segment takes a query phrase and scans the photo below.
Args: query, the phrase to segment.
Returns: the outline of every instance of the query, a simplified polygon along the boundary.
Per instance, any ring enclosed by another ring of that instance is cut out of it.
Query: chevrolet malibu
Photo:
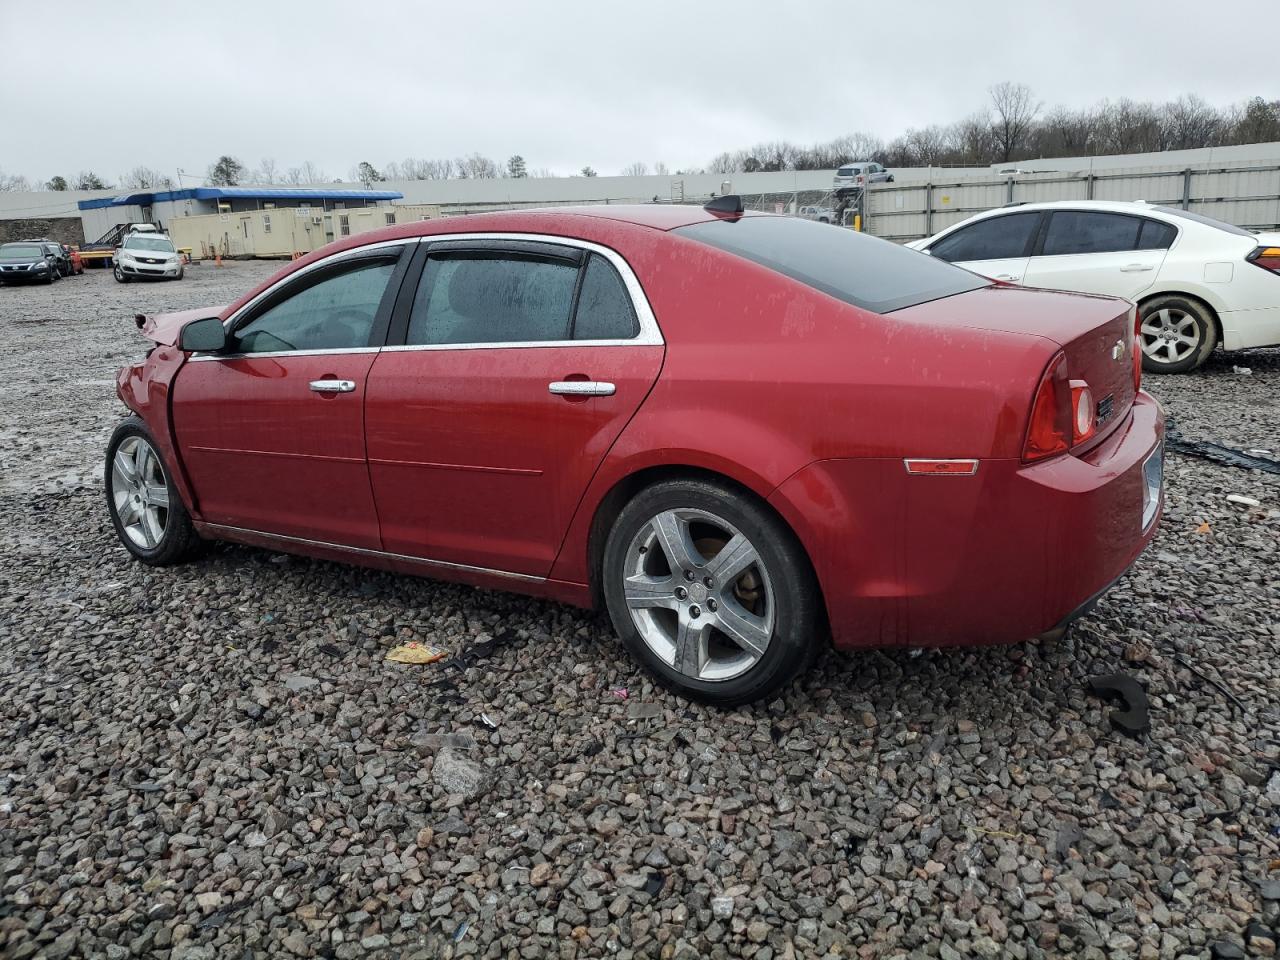
[[[188,557],[202,540],[221,540],[518,592],[606,610],[624,644],[660,681],[684,695],[730,706],[770,695],[805,668],[828,641],[843,649],[1017,642],[1071,621],[1122,575],[1154,535],[1161,510],[1162,420],[1157,404],[1141,390],[1134,307],[1118,299],[1008,287],[880,239],[799,219],[743,213],[735,197],[707,205],[584,208],[502,213],[401,225],[341,240],[294,263],[228,307],[137,318],[153,349],[119,374],[118,394],[133,414],[116,428],[105,456],[107,503],[118,538],[139,561],[160,566]]]

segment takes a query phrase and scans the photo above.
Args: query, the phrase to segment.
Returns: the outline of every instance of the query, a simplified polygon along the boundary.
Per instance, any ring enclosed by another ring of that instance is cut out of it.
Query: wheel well
[[[786,519],[763,497],[742,483],[724,474],[708,469],[684,465],[663,465],[643,469],[620,480],[600,501],[592,521],[588,539],[588,573],[593,607],[598,610],[605,609],[601,577],[604,551],[610,530],[626,504],[644,489],[657,483],[678,479],[695,479],[714,482],[729,487],[768,511],[790,532],[809,566],[815,589],[818,593],[824,622],[826,615],[826,605],[821,586],[804,543]]]
[[[1223,342],[1223,332],[1218,312],[1205,300],[1198,296],[1178,291],[1162,291],[1148,295],[1140,300],[1137,305],[1140,313],[1144,310],[1147,304],[1160,297],[1178,297],[1192,301],[1203,307],[1209,315],[1214,325],[1217,345],[1221,346]]]

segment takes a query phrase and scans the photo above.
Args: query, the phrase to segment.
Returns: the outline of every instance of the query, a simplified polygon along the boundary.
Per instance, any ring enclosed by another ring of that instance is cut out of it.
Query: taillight
[[[1089,438],[1094,432],[1096,424],[1095,419],[1095,411],[1091,389],[1084,380],[1071,380],[1070,384],[1072,408],[1072,417],[1073,445]]]
[[[1134,335],[1132,349],[1133,373],[1135,393],[1141,389],[1142,373],[1142,356],[1143,358],[1141,329],[1142,323],[1142,318],[1139,310],[1135,306],[1134,311]]]
[[[1068,451],[1068,437],[1073,436],[1071,391],[1066,375],[1066,356],[1059,351],[1050,362],[1038,385],[1033,401],[1023,454],[1024,462],[1037,461]]]
[[[1280,247],[1258,247],[1246,257],[1248,261],[1273,273],[1280,273]]]

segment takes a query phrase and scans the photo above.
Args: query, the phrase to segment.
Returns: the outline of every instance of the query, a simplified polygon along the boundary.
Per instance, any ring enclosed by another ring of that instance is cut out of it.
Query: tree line
[[[707,172],[721,173],[790,170],[829,169],[853,160],[873,160],[888,166],[985,166],[1043,157],[1101,156],[1280,141],[1280,101],[1257,97],[1220,109],[1192,94],[1162,104],[1124,99],[1102,102],[1077,110],[1058,105],[1047,110],[1027,85],[1004,82],[989,88],[989,103],[968,116],[951,124],[914,128],[888,142],[868,133],[857,133],[808,147],[779,140],[720,154],[711,160]]]
[[[1044,107],[1027,85],[1005,81],[989,88],[987,104],[968,116],[950,124],[912,128],[888,142],[863,131],[809,146],[778,140],[720,153],[704,167],[670,170],[665,163],[634,162],[619,172],[625,176],[831,169],[853,160],[873,160],[890,167],[949,166],[985,166],[1043,157],[1097,156],[1280,141],[1280,101],[1255,97],[1238,104],[1217,108],[1192,93],[1164,103],[1109,99],[1084,108]],[[424,159],[412,156],[377,167],[364,160],[349,170],[347,179],[367,186],[389,180],[479,179],[560,176],[546,167],[531,168],[518,153],[502,163],[477,152],[452,158]],[[283,169],[270,157],[253,166],[234,156],[223,155],[208,167],[202,179],[208,185],[273,184],[296,186],[343,181],[310,161]],[[42,183],[0,171],[0,191],[142,189],[175,189],[175,179],[153,168],[139,165],[112,183],[90,170],[68,177],[57,175]],[[598,172],[588,164],[573,175],[593,178]]]

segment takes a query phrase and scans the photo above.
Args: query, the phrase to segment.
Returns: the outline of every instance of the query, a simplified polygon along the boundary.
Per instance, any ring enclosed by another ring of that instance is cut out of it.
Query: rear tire
[[[1218,342],[1217,328],[1211,313],[1205,305],[1194,299],[1176,294],[1154,296],[1139,308],[1141,319],[1140,345],[1143,352],[1142,367],[1144,372],[1174,374],[1189,372],[1201,366],[1214,350]]]
[[[724,484],[697,479],[660,482],[639,492],[622,510],[607,539],[600,576],[604,597],[616,631],[632,655],[665,686],[683,696],[728,708],[773,695],[809,666],[819,649],[822,612],[816,579],[802,547],[784,523],[757,500]]]
[[[104,484],[108,509],[116,534],[125,548],[137,559],[152,566],[166,566],[181,562],[197,552],[201,544],[184,504],[171,479],[154,441],[144,422],[139,417],[131,416],[117,426],[108,445],[104,469]]]

